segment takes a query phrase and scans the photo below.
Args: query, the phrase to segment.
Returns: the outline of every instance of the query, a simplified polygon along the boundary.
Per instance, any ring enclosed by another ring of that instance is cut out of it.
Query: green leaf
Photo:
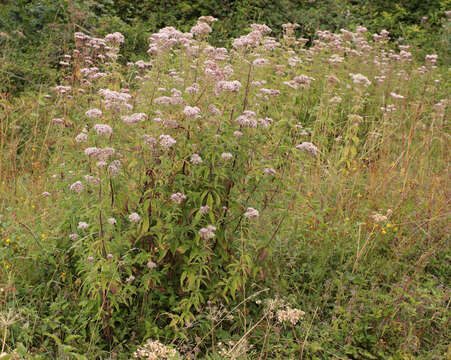
[[[62,344],[61,340],[55,335],[53,334],[47,333],[42,334],[45,336],[47,336],[53,339],[57,345],[61,346]]]

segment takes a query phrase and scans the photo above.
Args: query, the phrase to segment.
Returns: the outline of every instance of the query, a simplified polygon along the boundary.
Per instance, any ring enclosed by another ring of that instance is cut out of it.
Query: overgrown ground
[[[227,359],[442,359],[450,356],[449,339],[450,270],[449,217],[449,69],[436,65],[438,59],[432,53],[418,63],[405,43],[391,41],[386,30],[374,35],[362,27],[337,34],[318,32],[313,47],[304,48],[305,40],[294,37],[293,24],[287,24],[282,39],[272,39],[269,27],[254,24],[249,34],[234,41],[230,50],[208,46],[211,18],[201,18],[189,34],[168,27],[150,37],[149,58],[123,66],[116,60],[120,45],[128,42],[117,32],[99,40],[77,32],[74,52],[63,58],[63,83],[39,94],[1,101],[0,306],[1,351],[14,359],[128,359],[134,356],[149,359],[180,358]]]

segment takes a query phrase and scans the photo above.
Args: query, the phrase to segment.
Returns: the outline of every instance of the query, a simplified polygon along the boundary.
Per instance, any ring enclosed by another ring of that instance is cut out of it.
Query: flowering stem
[[[300,360],[304,359],[303,358],[303,354],[306,342],[308,338],[310,332],[313,326],[313,322],[316,316],[318,310],[318,306],[315,310],[310,326],[307,331],[305,336],[301,350],[300,356]]]
[[[243,110],[244,112],[247,106],[248,93],[249,93],[250,80],[252,68],[252,63],[250,63],[249,66],[248,74],[247,76],[247,80],[245,94],[243,105]]]
[[[3,353],[5,346],[6,342],[7,330],[7,326],[5,326],[3,338],[2,345],[1,353]]]
[[[109,183],[110,187],[111,201],[111,206],[115,205],[114,204],[115,197],[114,196],[114,192],[112,179],[110,176]]]
[[[199,103],[204,94],[206,93],[207,87],[204,87],[204,88],[198,98],[194,103],[194,105],[200,104]]]
[[[257,296],[261,293],[269,291],[269,288],[265,288],[249,296],[243,300],[238,304],[231,310],[226,313],[213,327],[210,331],[210,332],[205,335],[203,337],[197,344],[197,349],[203,341],[209,336],[212,331],[216,328],[231,314],[236,310],[245,302]],[[186,354],[186,358],[190,358],[188,357],[193,353],[194,349],[192,350]],[[260,323],[263,319],[267,317],[267,312],[263,317],[256,325]]]
[[[99,170],[100,177],[99,186],[99,190],[98,199],[100,208],[99,211],[99,221],[100,231],[99,235],[101,239],[102,247],[102,252],[105,259],[107,255],[104,241],[104,237],[102,213],[101,207],[102,197],[102,181],[101,170]]]
[[[232,352],[246,339],[247,335],[248,335],[267,317],[268,313],[265,313],[261,319],[252,326],[232,348],[227,354],[229,356],[234,353]]]
[[[156,79],[154,88],[151,96],[150,103],[150,107],[152,107],[155,95],[160,82],[160,78],[161,70],[160,62],[158,62],[157,71],[157,77]]]
[[[266,324],[265,334],[262,347],[258,360],[261,360],[263,356],[264,351],[265,349],[268,336],[270,328],[270,324],[268,318]]]

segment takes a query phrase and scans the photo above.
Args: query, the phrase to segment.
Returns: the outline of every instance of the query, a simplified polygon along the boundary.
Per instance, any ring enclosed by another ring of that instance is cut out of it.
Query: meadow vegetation
[[[312,39],[297,36],[297,24],[287,23],[277,30],[262,24],[251,24],[246,34],[232,39],[230,48],[212,46],[209,42],[216,19],[203,15],[186,33],[168,26],[149,36],[147,54],[140,59],[124,58],[121,48],[130,40],[117,31],[100,38],[76,30],[71,50],[59,58],[58,83],[30,94],[0,100],[0,354],[0,359],[442,359],[451,356],[450,331],[449,161],[450,157],[449,96],[450,74],[437,50],[419,58],[416,49],[384,29],[372,34],[364,25],[338,31],[318,30]],[[451,12],[442,12],[443,40],[449,36]]]

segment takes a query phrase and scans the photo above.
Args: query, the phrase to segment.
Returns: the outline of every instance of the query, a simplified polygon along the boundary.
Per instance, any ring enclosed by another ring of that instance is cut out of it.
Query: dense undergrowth
[[[61,83],[34,96],[1,101],[0,306],[1,351],[14,359],[127,359],[131,358],[274,359],[442,359],[449,355],[450,254],[449,239],[449,70],[439,66],[435,53],[417,62],[407,44],[398,42],[394,51],[387,30],[373,35],[361,26],[354,31],[318,31],[312,47],[303,46],[309,40],[294,36],[295,24],[284,24],[282,38],[275,39],[267,25],[252,25],[250,33],[234,40],[232,50],[214,47],[208,44],[213,18],[202,17],[189,33],[166,27],[150,37],[149,56],[137,62],[120,61],[120,47],[129,40],[117,32],[98,39],[77,31],[72,52],[62,57]]]

